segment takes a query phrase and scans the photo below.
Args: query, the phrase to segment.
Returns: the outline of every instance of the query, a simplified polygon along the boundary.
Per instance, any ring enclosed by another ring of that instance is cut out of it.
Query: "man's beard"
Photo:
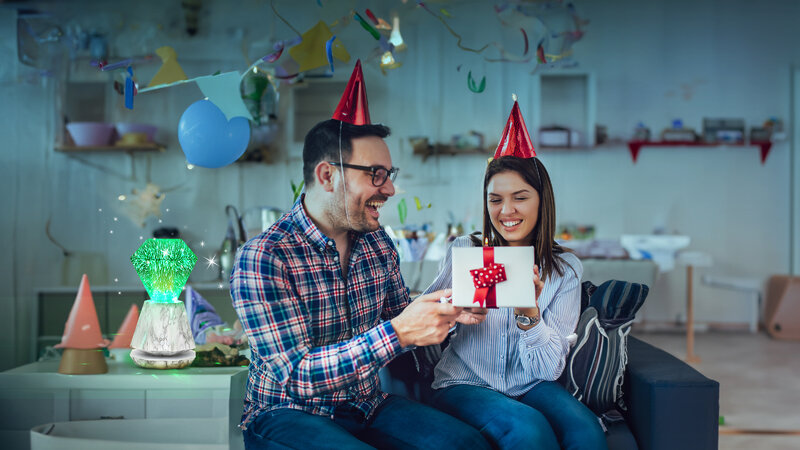
[[[380,227],[380,223],[372,224],[370,218],[367,216],[366,205],[356,205],[352,203],[348,203],[348,197],[344,188],[340,190],[341,194],[335,199],[331,209],[330,218],[331,223],[335,223],[341,228],[363,233],[377,231]],[[367,202],[377,200],[385,202],[388,198],[381,196],[375,196],[370,198]]]

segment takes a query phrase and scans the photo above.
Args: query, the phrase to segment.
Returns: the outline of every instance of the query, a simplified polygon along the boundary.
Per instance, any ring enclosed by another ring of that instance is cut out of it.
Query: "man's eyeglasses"
[[[372,184],[377,187],[383,186],[390,177],[393,182],[398,174],[399,169],[395,167],[388,169],[382,166],[365,166],[334,162],[330,162],[328,163],[334,166],[339,166],[363,171],[372,173]]]

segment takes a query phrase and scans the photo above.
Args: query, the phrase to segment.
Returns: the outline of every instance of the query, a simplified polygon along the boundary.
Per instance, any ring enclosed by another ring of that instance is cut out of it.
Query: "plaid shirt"
[[[363,234],[351,232],[351,251],[347,280],[343,277],[335,242],[320,231],[305,213],[302,196],[291,209],[265,232],[247,242],[237,254],[231,279],[231,294],[233,303],[250,343],[252,354],[241,428],[245,428],[259,413],[280,408],[293,408],[315,414],[332,416],[335,407],[346,403],[361,410],[367,418],[387,395],[380,390],[378,371],[403,350],[389,320],[399,314],[409,303],[409,294],[399,270],[399,256],[389,236],[382,230]]]

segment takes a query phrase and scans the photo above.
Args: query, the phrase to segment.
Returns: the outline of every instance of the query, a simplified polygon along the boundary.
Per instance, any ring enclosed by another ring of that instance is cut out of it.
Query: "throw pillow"
[[[646,285],[615,280],[610,280],[597,287],[587,281],[582,284],[582,312],[576,331],[578,336],[576,344],[568,356],[564,373],[561,378],[568,391],[585,404],[599,416],[617,407],[625,409],[622,399],[622,386],[627,358],[627,336],[636,313],[643,303],[649,291]]]
[[[599,416],[618,406],[625,408],[621,403],[624,369],[627,362],[626,347],[626,339],[630,329],[629,323],[608,330],[604,329],[599,320],[597,310],[593,307],[588,307],[582,314],[577,328],[578,340],[567,360],[566,375],[566,389]]]

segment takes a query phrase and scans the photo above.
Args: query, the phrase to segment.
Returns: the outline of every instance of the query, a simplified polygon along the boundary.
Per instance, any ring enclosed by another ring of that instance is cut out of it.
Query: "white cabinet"
[[[176,370],[151,370],[139,368],[129,363],[109,362],[109,373],[94,375],[66,375],[57,373],[59,361],[46,361],[26,365],[0,373],[0,442],[12,444],[10,448],[29,448],[29,430],[36,425],[53,422],[108,419],[152,419],[169,418],[192,419],[214,418],[226,420],[231,450],[243,448],[242,434],[237,426],[241,417],[248,368],[236,367],[192,368]]]
[[[145,391],[141,390],[109,389],[102,389],[91,388],[87,389],[69,389],[69,420],[127,419],[145,419]]]

